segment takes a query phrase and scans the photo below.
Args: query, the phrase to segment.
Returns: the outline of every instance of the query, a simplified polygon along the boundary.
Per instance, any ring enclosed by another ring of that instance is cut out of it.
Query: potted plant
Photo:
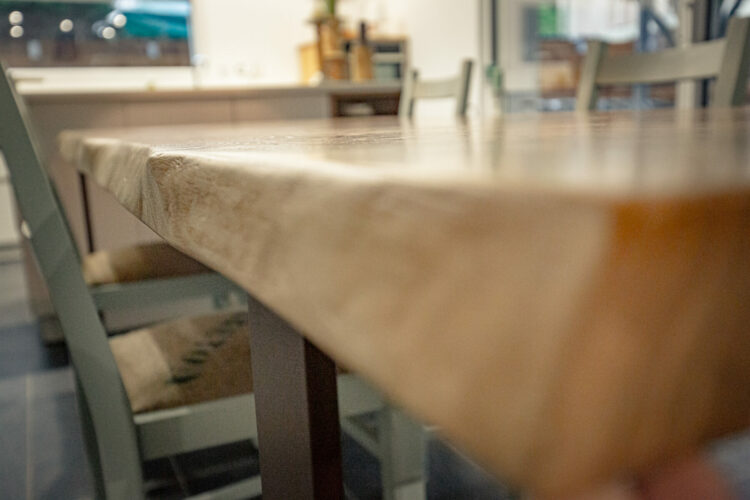
[[[330,17],[335,18],[336,16],[336,10],[337,0],[326,0],[326,2],[327,12]]]
[[[315,3],[314,12],[312,17],[313,21],[322,22],[327,19],[331,19],[336,18],[337,8],[337,0],[317,0]]]
[[[342,44],[340,20],[336,16],[337,0],[316,0],[312,23],[316,25],[318,40],[318,52],[322,74],[325,79],[345,79],[347,73],[346,62]]]

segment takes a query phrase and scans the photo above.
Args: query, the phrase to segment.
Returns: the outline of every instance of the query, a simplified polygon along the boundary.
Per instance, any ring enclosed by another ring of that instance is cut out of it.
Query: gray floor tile
[[[32,494],[34,499],[85,498],[92,498],[94,494],[89,467],[85,453],[77,409],[73,377],[71,369],[60,369],[28,377],[31,416],[30,423],[30,456],[32,464]]]
[[[27,452],[26,448],[27,430],[26,377],[15,377],[0,380],[0,451],[0,482],[3,498],[17,498],[22,499],[26,497],[27,480],[26,476],[27,460]]]
[[[68,365],[68,358],[66,349],[64,345],[44,346],[37,326],[33,324],[9,326],[0,329],[0,378],[16,376],[40,372],[49,369]]]
[[[451,500],[459,498],[469,500],[511,500],[517,497],[480,468],[458,453],[452,447],[440,440],[434,437],[429,441],[428,448],[429,479],[427,486],[428,498],[432,500]]]
[[[19,261],[0,261],[0,328],[24,324],[28,324],[33,322],[33,317],[29,308],[27,298],[27,292],[23,268]]]
[[[723,476],[731,486],[734,493],[738,499],[746,500],[750,500],[750,431],[746,431],[714,443],[708,457],[717,469],[722,472]]]
[[[381,498],[382,492],[379,461],[371,455],[353,439],[344,434],[342,438],[342,451],[344,483],[347,491],[352,497],[358,500],[377,500]]]
[[[33,373],[30,377],[31,384],[30,389],[32,397],[37,400],[62,395],[75,394],[75,380],[72,368],[68,367],[64,367]]]
[[[257,451],[250,441],[241,442],[177,456],[176,462],[191,494],[196,494],[212,490],[259,474],[259,464]]]

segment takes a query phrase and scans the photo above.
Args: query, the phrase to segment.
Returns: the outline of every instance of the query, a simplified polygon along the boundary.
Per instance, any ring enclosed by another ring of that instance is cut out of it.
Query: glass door
[[[490,33],[482,49],[487,63],[485,79],[486,94],[493,95],[496,110],[504,113],[565,111],[574,109],[576,89],[587,48],[587,40],[594,39],[608,41],[611,53],[652,52],[724,36],[729,17],[750,14],[750,1],[735,0],[486,0],[485,12],[492,14],[481,21]],[[682,82],[678,84],[629,86],[604,88],[600,93],[599,106],[604,109],[637,109],[667,107],[691,107],[706,103],[707,84],[703,82]]]

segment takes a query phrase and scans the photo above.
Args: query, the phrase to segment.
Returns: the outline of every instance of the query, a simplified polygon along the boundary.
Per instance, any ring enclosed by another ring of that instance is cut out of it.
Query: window
[[[575,105],[575,94],[587,46],[586,39],[604,39],[610,43],[610,53],[627,53],[637,51],[655,51],[674,46],[679,21],[674,2],[667,0],[654,0],[646,4],[631,0],[499,0],[500,19],[497,25],[499,40],[500,65],[504,78],[503,108],[507,111],[545,111],[572,110]],[[675,101],[675,84],[601,89],[599,105],[608,108],[655,107],[672,106]]]
[[[133,0],[17,1],[0,1],[0,56],[9,66],[20,67],[80,66],[173,66],[190,64],[189,35],[190,0]]]

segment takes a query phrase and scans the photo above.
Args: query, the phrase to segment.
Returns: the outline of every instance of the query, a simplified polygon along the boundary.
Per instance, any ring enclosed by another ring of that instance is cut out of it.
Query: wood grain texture
[[[218,127],[214,126],[63,133],[61,143],[64,156],[112,192],[126,207],[181,250],[230,277],[277,312],[334,359],[360,373],[417,416],[440,427],[443,434],[497,474],[529,490],[545,494],[574,492],[610,479],[626,477],[750,423],[750,309],[746,303],[750,293],[750,109],[703,111],[544,115],[485,122],[399,121],[391,118]]]

